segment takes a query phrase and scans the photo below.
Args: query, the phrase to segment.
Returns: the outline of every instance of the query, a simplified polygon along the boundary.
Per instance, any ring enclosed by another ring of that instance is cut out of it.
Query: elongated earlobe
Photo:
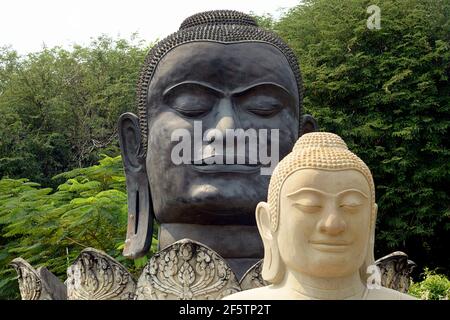
[[[263,279],[273,284],[279,283],[283,279],[285,271],[284,265],[280,257],[276,235],[272,232],[270,222],[270,210],[268,204],[265,202],[260,202],[256,209],[256,220],[259,232],[263,241],[264,249],[264,258],[262,272]]]
[[[374,254],[375,234],[376,222],[378,207],[376,203],[375,203],[372,210],[372,215],[371,219],[370,232],[367,248],[366,257],[362,266],[360,269],[360,276],[363,281],[367,281],[369,274],[367,273],[368,269],[369,266],[373,265],[375,261]]]
[[[128,202],[128,220],[127,233],[123,255],[129,258],[135,259],[144,256],[151,246],[154,214],[146,169],[145,155],[141,154],[141,138],[138,117],[131,113],[125,113],[119,118],[118,129],[120,146],[126,179]]]
[[[299,136],[301,136],[304,134],[318,131],[319,129],[317,122],[314,117],[308,114],[303,114],[300,120],[300,129]]]

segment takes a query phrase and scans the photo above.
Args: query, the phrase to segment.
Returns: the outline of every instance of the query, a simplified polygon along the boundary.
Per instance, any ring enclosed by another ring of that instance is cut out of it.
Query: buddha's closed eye
[[[202,116],[206,114],[210,111],[209,109],[196,106],[192,107],[173,106],[173,108],[181,114],[188,117],[198,117]]]
[[[188,117],[199,117],[204,115],[210,112],[213,106],[215,105],[216,101],[213,97],[207,96],[194,96],[190,94],[186,94],[175,97],[171,102],[171,107],[177,111],[181,114]]]
[[[339,207],[345,211],[351,212],[355,212],[358,211],[365,202],[366,199],[364,195],[360,192],[358,192],[353,190],[348,192],[343,192],[342,197],[338,203],[339,203]]]
[[[249,112],[256,115],[264,117],[269,117],[281,111],[283,107],[281,104],[274,99],[267,98],[267,97],[264,99],[260,97],[260,101],[256,101],[257,103],[254,102],[251,106],[244,106],[247,110]]]
[[[164,92],[164,102],[175,110],[180,114],[186,117],[200,117],[208,114],[217,103],[220,96],[220,93],[209,87],[198,83],[185,82],[176,85],[168,89]]]
[[[314,213],[319,212],[322,208],[322,207],[319,203],[308,200],[304,199],[306,200],[301,200],[294,203],[293,206],[298,209],[299,209],[304,212],[310,213]]]
[[[345,211],[350,212],[355,212],[359,210],[362,205],[362,203],[356,202],[345,202],[340,204],[339,207]]]

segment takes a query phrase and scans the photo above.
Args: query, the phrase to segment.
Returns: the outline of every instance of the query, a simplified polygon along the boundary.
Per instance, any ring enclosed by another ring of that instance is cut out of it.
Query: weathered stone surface
[[[54,275],[44,267],[41,267],[36,270],[25,260],[21,258],[17,258],[10,262],[18,274],[19,287],[22,299],[23,300],[66,300],[67,294],[66,286]]]
[[[396,251],[375,261],[375,264],[380,268],[381,276],[382,286],[406,293],[409,289],[411,273],[417,265],[412,261],[407,259],[409,258],[404,252]],[[263,279],[261,275],[262,265],[263,260],[261,260],[250,268],[240,280],[240,285],[243,290],[247,290],[264,286],[271,284]]]
[[[41,281],[36,271],[28,262],[21,258],[16,258],[10,263],[14,268],[18,274],[19,287],[22,299],[23,300],[39,300],[42,296],[42,286]]]
[[[50,296],[52,300],[67,300],[67,289],[66,285],[61,282],[56,276],[44,267],[42,267],[37,270],[40,276],[44,290],[42,290]]]
[[[264,279],[274,285],[250,289],[225,297],[225,299],[252,300],[308,300],[312,299],[327,300],[411,300],[416,298],[398,291],[379,286],[381,280],[375,265],[374,252],[376,219],[378,206],[375,201],[375,187],[370,169],[358,156],[349,150],[344,140],[336,134],[327,132],[311,132],[300,137],[290,153],[279,162],[272,174],[268,191],[267,202],[259,202],[255,212],[257,224],[264,246],[264,260],[261,273]]]
[[[164,248],[179,240],[187,238],[194,240],[213,249],[218,254],[225,259],[237,277],[240,279],[249,268],[262,258],[263,254],[263,248],[261,239],[256,226],[231,225],[195,225],[171,223],[162,223],[159,229],[159,248]]]
[[[104,252],[91,248],[87,248],[81,252],[79,256],[73,264],[69,267],[67,272],[68,278],[66,282],[67,286],[68,300],[130,300],[134,299],[134,294],[136,285],[130,273],[118,262]]]
[[[263,259],[261,259],[248,270],[241,279],[240,282],[240,286],[242,290],[247,290],[260,287],[266,286],[270,284],[262,278],[261,272],[262,268]]]
[[[44,267],[34,269],[28,262],[21,258],[14,259],[11,264],[18,273],[19,289],[23,300],[64,300],[68,298],[72,300],[115,300],[124,299],[157,300],[180,299],[188,300],[193,299],[219,299],[235,292],[266,286],[270,284],[262,278],[261,272],[263,260],[259,261],[250,268],[238,282],[236,276],[223,258],[206,246],[188,239],[184,239],[177,242],[154,255],[145,268],[138,282],[137,286],[128,271],[119,263],[111,257],[101,251],[90,248],[83,251],[68,271],[67,287],[54,275]],[[396,251],[377,260],[375,264],[380,268],[383,286],[405,293],[409,288],[410,276],[416,265],[404,252]]]
[[[405,293],[409,290],[410,280],[411,273],[417,265],[413,261],[409,260],[407,254],[400,251],[396,251],[379,259],[374,262],[379,268],[381,272],[381,278],[382,286],[396,290]]]
[[[197,242],[187,239],[178,241],[155,254],[149,261],[143,271],[138,281],[136,293],[136,299],[143,300],[173,300],[177,299],[186,300],[219,299],[230,294],[240,291],[240,287],[237,278],[224,259],[211,249]]]
[[[256,22],[250,15],[228,10],[219,10],[200,13],[188,18],[178,31],[156,44],[146,57],[139,79],[137,91],[138,114],[124,113],[118,121],[118,134],[126,179],[128,199],[128,227],[123,256],[134,258],[145,256],[151,245],[154,218],[160,225],[160,243],[162,248],[184,238],[188,238],[206,244],[226,259],[234,258],[230,265],[235,273],[241,273],[250,267],[244,259],[262,259],[263,252],[254,217],[256,205],[266,197],[270,176],[262,173],[268,169],[267,163],[253,157],[249,148],[226,148],[222,150],[204,142],[183,153],[183,166],[175,159],[173,135],[181,129],[196,141],[195,122],[201,120],[201,131],[210,132],[218,139],[223,135],[223,147],[242,140],[219,133],[235,129],[240,131],[265,129],[269,132],[279,132],[276,160],[272,151],[270,164],[274,164],[290,150],[299,134],[317,129],[313,117],[303,115],[302,104],[303,96],[300,71],[293,51],[275,34],[256,27]],[[269,142],[276,137],[271,134],[265,139],[256,139],[254,147],[259,150],[273,145]],[[250,105],[265,107],[249,108]],[[267,103],[268,99],[278,103]]]
[[[261,259],[255,258],[225,258],[226,261],[238,279],[241,279],[247,271]]]

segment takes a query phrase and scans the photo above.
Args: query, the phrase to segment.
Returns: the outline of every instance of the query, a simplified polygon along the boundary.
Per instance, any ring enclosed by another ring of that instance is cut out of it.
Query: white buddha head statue
[[[332,133],[316,132],[303,135],[297,142],[292,151],[277,166],[272,175],[268,191],[268,202],[259,202],[256,211],[256,218],[259,231],[264,244],[264,259],[262,275],[265,280],[273,284],[280,284],[285,276],[286,270],[318,278],[341,278],[358,272],[364,284],[368,276],[366,268],[374,263],[374,238],[377,209],[373,179],[370,170],[362,160],[348,149],[344,141],[338,136]]]

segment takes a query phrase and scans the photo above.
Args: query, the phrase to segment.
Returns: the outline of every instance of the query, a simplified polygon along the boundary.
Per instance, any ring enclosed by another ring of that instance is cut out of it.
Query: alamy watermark
[[[368,16],[367,23],[367,28],[371,30],[380,30],[381,28],[381,10],[379,6],[375,5],[370,5],[367,9],[367,13],[372,15]]]
[[[271,175],[279,160],[279,129],[271,129],[269,134],[269,129],[227,129],[224,131],[216,129],[209,129],[204,132],[202,132],[202,121],[194,121],[193,137],[191,131],[184,129],[177,129],[172,132],[171,137],[171,142],[178,142],[173,148],[171,154],[171,160],[176,165],[186,164],[199,165],[241,165],[255,168],[260,170],[260,175]]]
[[[367,280],[366,285],[368,289],[379,289],[382,287],[381,282],[381,272],[379,267],[375,265],[369,265],[367,268],[366,273],[371,275],[367,278]]]

